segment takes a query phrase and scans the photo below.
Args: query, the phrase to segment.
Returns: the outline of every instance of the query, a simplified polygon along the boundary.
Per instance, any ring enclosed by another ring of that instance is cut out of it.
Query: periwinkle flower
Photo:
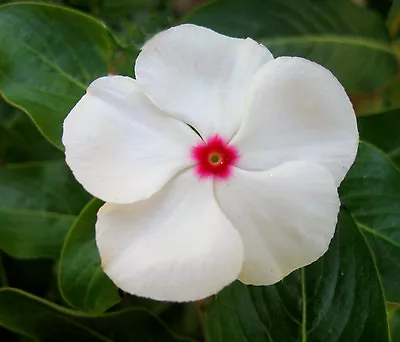
[[[76,178],[89,193],[107,202],[99,211],[96,226],[96,239],[105,273],[123,290],[136,295],[162,300],[179,301],[197,300],[212,295],[236,279],[246,284],[265,285],[276,283],[292,271],[315,261],[326,252],[334,232],[340,203],[337,188],[355,159],[358,142],[358,135],[354,111],[344,89],[329,71],[317,64],[298,57],[281,57],[274,59],[268,49],[252,40],[231,38],[194,25],[181,25],[158,34],[143,47],[135,66],[136,79],[119,76],[107,76],[95,80],[65,120],[63,140],[66,150],[66,159]]]

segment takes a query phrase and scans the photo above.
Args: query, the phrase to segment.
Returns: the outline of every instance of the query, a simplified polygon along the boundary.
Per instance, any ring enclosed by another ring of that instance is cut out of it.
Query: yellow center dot
[[[211,154],[209,158],[209,159],[212,164],[216,164],[220,163],[221,159],[220,155],[218,154]]]

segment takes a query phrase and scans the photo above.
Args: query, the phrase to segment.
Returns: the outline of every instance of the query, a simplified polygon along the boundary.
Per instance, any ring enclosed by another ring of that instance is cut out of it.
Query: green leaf
[[[393,2],[390,11],[389,11],[387,23],[391,33],[391,35],[395,37],[399,33],[400,23],[400,1],[398,0],[393,0]]]
[[[398,309],[393,310],[393,314],[392,312],[390,322],[391,338],[391,342],[400,342],[400,308],[396,308]]]
[[[191,340],[178,337],[171,333],[162,322],[148,311],[134,308],[99,316],[86,314],[72,310],[67,309],[16,289],[0,289],[0,325],[29,337],[43,341],[55,342],[62,341],[68,342],[75,341],[116,341],[148,342],[152,341],[173,342],[188,342]]]
[[[342,83],[348,91],[356,92],[369,91],[384,85],[397,73],[396,56],[391,44],[385,23],[377,16],[368,10],[356,7],[347,0],[324,0],[320,1],[306,0],[302,1],[300,6],[298,0],[222,0],[213,2],[206,6],[202,7],[188,18],[189,22],[211,28],[221,33],[236,37],[250,37],[267,46],[275,56],[301,56],[321,64],[330,69]]]
[[[6,287],[8,284],[8,280],[6,272],[3,261],[3,255],[1,251],[0,253],[0,288],[2,287]]]
[[[371,9],[377,13],[383,18],[387,18],[393,0],[354,0],[352,2],[361,7],[365,7]]]
[[[63,341],[67,342],[74,341],[107,341],[109,340],[71,318],[68,311],[62,308],[16,289],[0,289],[0,325],[10,330],[41,341]]]
[[[6,124],[10,121],[12,120],[15,109],[5,102],[4,100],[0,99],[0,125],[2,125]]]
[[[23,260],[14,259],[3,252],[3,265],[5,273],[7,277],[7,282],[4,283],[3,287],[13,287],[41,297],[48,297],[55,301],[59,301],[60,297],[54,280],[55,260],[47,259]]]
[[[41,161],[60,160],[65,158],[62,152],[47,141],[39,132],[29,117],[22,112],[13,108],[13,115],[8,121],[3,124],[0,123],[0,164],[16,163],[30,161]]]
[[[103,25],[91,17],[76,11],[61,7],[35,3],[20,3],[0,6],[0,91],[6,100],[28,113],[41,131],[57,147],[62,148],[61,141],[62,124],[63,120],[70,110],[84,93],[88,84],[97,77],[107,74],[107,65],[112,56],[114,45],[108,32]]]
[[[75,180],[67,166],[63,161],[41,163],[32,163],[9,165],[0,169],[0,249],[17,258],[58,258],[62,247],[65,236],[76,216],[90,197]]]
[[[386,153],[397,166],[400,166],[400,136],[399,132],[400,122],[400,109],[391,111],[375,115],[359,117],[357,121],[361,140],[371,143]]]
[[[343,205],[350,210],[372,251],[376,262],[385,292],[386,299],[390,301],[400,301],[400,180],[400,175],[399,171],[385,154],[374,146],[364,143],[360,143],[357,159],[347,175],[340,188],[341,200]]]
[[[382,114],[386,112],[392,111],[400,109],[400,79],[398,78],[389,83],[388,85],[381,89],[372,93],[354,94],[351,97],[352,102],[356,112],[358,116]]]
[[[275,342],[321,341],[340,342],[383,342],[388,341],[388,331],[384,300],[373,258],[364,240],[352,218],[347,212],[341,211],[336,233],[328,251],[323,257],[309,266],[293,273],[274,286],[246,286],[237,282],[225,289],[203,308],[207,342],[262,342],[266,341]]]
[[[117,288],[102,270],[99,254],[96,245],[94,228],[97,216],[97,212],[103,203],[100,200],[94,199],[85,207],[75,222],[66,239],[61,256],[59,270],[59,283],[60,291],[69,305],[82,310],[97,313],[101,313],[120,301]]]

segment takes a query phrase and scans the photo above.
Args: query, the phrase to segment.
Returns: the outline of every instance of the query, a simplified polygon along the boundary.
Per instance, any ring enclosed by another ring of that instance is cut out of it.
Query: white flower
[[[66,159],[75,176],[88,192],[107,202],[99,211],[96,227],[96,239],[105,273],[123,290],[136,295],[162,300],[179,301],[197,300],[212,295],[236,279],[246,284],[265,285],[276,283],[294,270],[311,263],[324,254],[334,233],[339,205],[337,188],[355,159],[358,142],[358,134],[353,108],[342,86],[329,71],[314,63],[301,58],[287,57],[274,58],[266,48],[252,40],[231,38],[194,25],[181,25],[158,34],[145,45],[136,62],[135,70],[137,79],[119,76],[102,77],[92,83],[83,97],[65,119],[63,140],[66,150]]]

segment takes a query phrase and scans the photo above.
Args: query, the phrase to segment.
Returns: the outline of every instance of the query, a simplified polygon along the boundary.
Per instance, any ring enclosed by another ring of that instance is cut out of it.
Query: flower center
[[[235,147],[230,145],[217,135],[216,135],[202,142],[192,148],[192,159],[196,161],[195,172],[199,178],[205,178],[212,177],[225,180],[231,176],[233,170],[232,168],[238,160],[239,155]]]
[[[221,156],[217,153],[211,153],[209,159],[210,162],[215,165],[220,163],[221,161]]]

